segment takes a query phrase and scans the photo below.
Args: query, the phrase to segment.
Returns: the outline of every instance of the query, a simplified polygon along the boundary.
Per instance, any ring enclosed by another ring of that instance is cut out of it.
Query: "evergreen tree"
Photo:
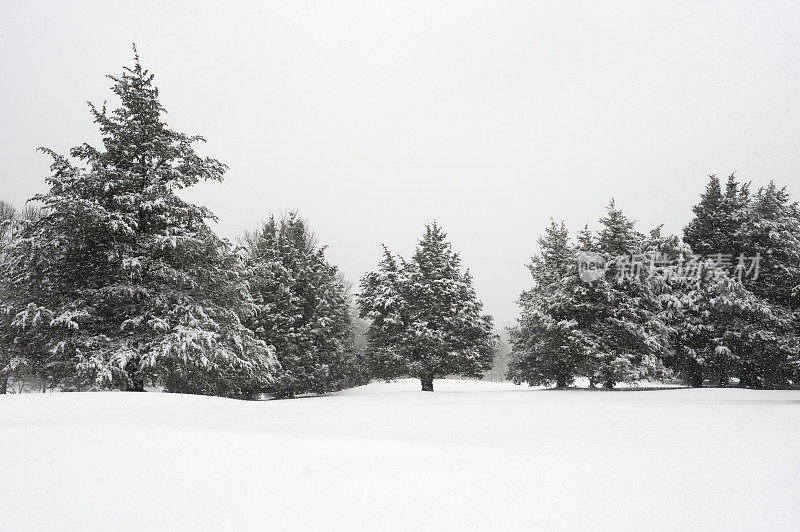
[[[41,349],[33,347],[35,343],[27,344],[23,349],[19,344],[20,329],[14,325],[13,301],[15,297],[8,278],[9,268],[4,267],[12,257],[11,253],[15,235],[41,217],[41,211],[37,206],[27,205],[21,212],[9,204],[0,201],[0,393],[6,393],[10,382],[18,383],[20,390],[27,380],[29,385],[41,385],[44,390],[48,384],[46,379],[36,379],[43,374]]]
[[[281,366],[274,381],[263,390],[275,397],[291,397],[303,393],[324,393],[363,383],[365,377],[361,372],[360,363],[355,343],[349,296],[335,266],[328,263],[324,256],[325,248],[317,245],[305,222],[292,212],[278,222],[273,217],[249,238],[247,279],[258,310],[247,322],[259,338],[274,347]]]
[[[628,219],[622,211],[616,207],[616,202],[612,199],[606,209],[606,216],[600,220],[601,228],[597,235],[596,251],[607,255],[612,260],[618,257],[632,258],[642,254],[645,240],[644,235],[636,231],[634,222]]]
[[[660,376],[664,370],[663,361],[669,354],[669,329],[664,320],[661,300],[667,291],[655,281],[653,260],[649,260],[646,240],[612,200],[596,234],[585,228],[578,234],[577,248],[569,246],[566,226],[551,223],[540,242],[541,250],[530,266],[535,286],[521,296],[522,316],[511,332],[515,350],[509,377],[518,382],[525,381],[534,384],[556,384],[559,388],[570,384],[576,376],[587,376],[592,387],[598,382],[611,389],[619,382],[635,382],[643,378]],[[585,270],[589,262],[598,268]]]
[[[713,383],[725,386],[730,377],[738,377],[741,387],[785,387],[797,384],[799,348],[797,333],[797,298],[794,288],[800,281],[800,217],[796,203],[790,202],[786,189],[779,189],[772,183],[751,196],[748,186],[738,183],[733,175],[729,177],[723,194],[716,179],[712,176],[704,194],[694,209],[695,217],[687,226],[684,233],[685,240],[699,256],[694,260],[705,264],[700,281],[687,289],[687,321],[681,332],[689,344],[687,353],[692,364],[697,363],[696,372],[710,371]],[[703,379],[696,375],[695,385]]]
[[[597,236],[596,250],[606,261],[605,276],[591,284],[586,294],[593,297],[595,309],[592,327],[598,342],[594,356],[594,370],[589,376],[591,381],[602,382],[604,387],[611,388],[618,382],[631,382],[660,373],[662,359],[668,352],[668,331],[661,317],[661,306],[653,285],[650,265],[645,254],[645,236],[635,230],[635,226],[612,201],[607,208],[607,215],[600,220],[601,228]]]
[[[410,280],[405,277],[406,263],[392,255],[384,246],[382,259],[377,270],[362,277],[357,303],[360,317],[368,322],[366,334],[367,343],[366,360],[369,374],[378,379],[389,380],[401,375],[410,374],[409,363],[417,354],[408,347],[410,340],[408,330],[411,326],[411,318],[409,308],[413,302],[405,300],[409,292],[408,287]]]
[[[675,356],[671,363],[673,368],[683,376],[687,383],[695,387],[701,387],[706,378],[714,385],[725,386],[740,366],[742,349],[746,342],[751,325],[766,317],[757,299],[739,282],[727,273],[716,268],[712,259],[698,263],[689,276],[677,278],[675,291],[679,304],[675,309],[677,319],[673,321]]]
[[[699,203],[692,208],[694,217],[684,230],[684,240],[697,253],[708,255],[720,252],[721,246],[727,246],[730,242],[722,230],[723,226],[723,219],[725,215],[722,209],[723,195],[720,180],[715,175],[711,175]]]
[[[136,54],[134,64],[119,77],[110,76],[121,106],[112,112],[89,105],[102,137],[102,149],[83,144],[70,150],[71,159],[44,148],[53,159],[51,176],[47,178],[49,191],[33,198],[44,205],[43,217],[25,226],[10,247],[4,271],[10,287],[13,319],[19,331],[15,344],[28,351],[41,353],[49,375],[65,388],[112,387],[142,391],[147,383],[161,384],[169,391],[241,396],[245,386],[268,379],[274,365],[272,350],[240,322],[256,311],[241,274],[241,258],[209,228],[206,221],[215,219],[208,209],[185,202],[176,191],[206,180],[221,181],[226,167],[215,159],[198,156],[192,145],[204,139],[168,129],[152,75],[143,69]]]
[[[786,189],[778,187],[771,181],[767,186],[760,189],[753,197],[741,230],[746,239],[744,250],[750,259],[756,255],[760,256],[758,276],[754,271],[743,277],[743,282],[755,294],[774,304],[790,309],[800,308],[800,298],[794,289],[800,284],[800,208],[796,202],[792,202]],[[749,269],[753,264],[749,262],[745,266]]]
[[[521,316],[510,330],[512,349],[508,377],[515,382],[526,382],[532,385],[550,385],[554,383],[561,389],[569,385],[585,370],[585,360],[592,344],[590,336],[580,329],[574,313],[576,309],[565,301],[565,281],[574,283],[577,276],[577,261],[575,252],[569,243],[568,231],[562,220],[559,225],[552,221],[545,231],[545,235],[538,240],[540,251],[533,258],[529,267],[534,283],[533,287],[522,294],[518,302],[521,308]]]
[[[433,379],[450,375],[460,375],[479,378],[491,365],[496,348],[496,338],[492,331],[491,317],[481,314],[482,306],[475,293],[469,272],[460,272],[461,260],[446,240],[446,234],[435,224],[428,225],[411,261],[395,258],[386,248],[378,270],[367,274],[362,279],[358,302],[361,316],[371,320],[368,336],[375,375],[385,378],[407,375],[420,378],[423,391],[433,391]]]
[[[760,189],[751,199],[742,230],[745,239],[745,253],[748,257],[746,265],[735,259],[734,263],[744,271],[737,272],[744,286],[760,300],[766,311],[759,324],[754,325],[757,335],[753,346],[743,356],[740,378],[745,385],[757,387],[782,388],[798,384],[800,380],[800,296],[797,289],[800,284],[800,210],[797,203],[791,201],[787,191],[771,182],[767,186]],[[757,275],[754,264],[758,260]]]
[[[594,234],[586,224],[583,229],[578,232],[577,238],[578,244],[577,248],[582,252],[587,253],[592,253],[597,252],[597,242]]]

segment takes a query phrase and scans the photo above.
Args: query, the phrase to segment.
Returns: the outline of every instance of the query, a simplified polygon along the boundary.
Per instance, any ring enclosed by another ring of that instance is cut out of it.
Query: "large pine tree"
[[[118,77],[109,76],[121,105],[112,112],[89,105],[104,142],[100,149],[85,143],[72,149],[68,158],[46,149],[53,160],[48,192],[33,198],[44,205],[44,216],[24,228],[11,246],[5,267],[18,334],[16,345],[41,357],[50,377],[67,390],[91,386],[143,390],[147,383],[162,385],[170,391],[239,396],[253,383],[268,379],[274,365],[273,351],[240,322],[256,311],[241,274],[241,259],[225,241],[216,236],[206,222],[215,218],[208,209],[184,201],[177,192],[204,180],[221,181],[226,168],[220,161],[198,155],[192,145],[204,139],[170,130],[162,119],[164,112],[152,79],[135,54],[134,65]]]
[[[362,278],[359,308],[362,316],[371,320],[368,336],[375,375],[385,378],[407,375],[420,378],[423,391],[433,391],[433,378],[455,375],[481,377],[483,372],[490,368],[496,348],[496,338],[492,331],[491,316],[481,314],[482,306],[475,293],[469,272],[462,272],[460,259],[447,241],[445,232],[435,224],[428,225],[412,259],[408,261],[394,257],[387,249],[377,271],[368,273]]]

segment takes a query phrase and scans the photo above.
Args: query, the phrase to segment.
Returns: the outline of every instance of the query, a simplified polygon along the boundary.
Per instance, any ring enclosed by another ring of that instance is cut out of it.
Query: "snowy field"
[[[0,530],[270,530],[591,529],[798,530],[797,505],[800,500],[800,392],[729,390],[556,391],[528,389],[507,384],[464,381],[436,381],[436,393],[419,393],[416,381],[374,384],[332,396],[284,401],[252,402],[167,394],[95,393],[9,395],[0,397]]]

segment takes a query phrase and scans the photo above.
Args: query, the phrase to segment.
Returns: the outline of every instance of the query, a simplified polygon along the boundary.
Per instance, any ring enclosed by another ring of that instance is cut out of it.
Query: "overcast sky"
[[[549,217],[563,218],[572,229],[596,222],[611,197],[646,231],[662,222],[670,233],[682,230],[709,173],[734,173],[758,186],[771,179],[790,188],[796,200],[800,189],[800,2],[418,2],[165,2],[4,2],[0,22],[0,162],[0,198],[19,205],[43,188],[49,161],[34,149],[42,145],[65,151],[70,146],[98,138],[84,102],[110,100],[108,73],[116,74],[131,61],[130,43],[136,42],[144,65],[155,73],[170,127],[207,137],[204,151],[231,166],[224,183],[198,187],[189,197],[212,208],[220,218],[219,233],[232,238],[272,213],[300,210],[329,248],[328,256],[354,281],[378,263],[381,242],[407,256],[429,220],[441,223],[475,277],[478,294],[501,327],[518,314],[514,301],[530,280],[525,266]]]

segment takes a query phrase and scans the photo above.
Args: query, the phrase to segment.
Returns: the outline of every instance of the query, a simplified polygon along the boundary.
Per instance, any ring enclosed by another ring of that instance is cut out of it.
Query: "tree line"
[[[564,223],[552,221],[539,241],[540,249],[529,264],[534,286],[520,296],[521,315],[511,332],[512,349],[509,375],[514,381],[565,387],[581,377],[610,389],[617,383],[672,376],[696,387],[738,385],[753,388],[797,388],[800,377],[800,212],[786,190],[771,182],[754,193],[732,175],[723,183],[712,175],[681,237],[662,234],[661,227],[642,235],[612,200],[597,231],[581,230],[572,240]]]
[[[174,131],[166,125],[154,80],[135,53],[133,66],[110,78],[120,106],[112,111],[90,105],[91,115],[100,132],[103,145],[79,144],[65,156],[43,148],[52,160],[47,192],[35,196],[23,213],[0,201],[0,393],[11,386],[66,390],[116,389],[140,391],[153,386],[169,391],[251,399],[327,393],[380,378],[419,377],[423,391],[433,391],[433,379],[453,375],[479,378],[491,370],[499,348],[491,317],[484,313],[470,276],[439,225],[429,224],[408,260],[386,249],[375,270],[364,275],[355,295],[301,215],[292,213],[268,220],[233,243],[218,236],[210,227],[214,214],[181,198],[179,191],[203,181],[222,181],[227,167],[214,158],[200,156],[193,147],[204,138]],[[534,285],[520,296],[521,316],[512,329],[508,378],[537,385],[569,386],[580,376],[605,387],[647,378],[678,377],[693,385],[726,385],[735,380],[747,387],[797,386],[800,265],[800,214],[786,191],[771,184],[754,193],[732,176],[724,187],[712,177],[682,238],[662,235],[658,228],[645,237],[612,201],[596,233],[584,228],[572,240],[563,222],[548,226],[529,267]],[[759,275],[741,275],[736,257],[762,257]],[[664,268],[662,262],[678,263],[678,268]]]
[[[199,156],[193,147],[204,138],[174,131],[166,125],[153,78],[134,53],[134,64],[118,76],[109,76],[120,106],[112,111],[89,104],[91,115],[101,134],[102,146],[78,145],[67,156],[42,148],[52,159],[47,192],[32,197],[32,207],[21,213],[0,201],[0,394],[11,386],[66,390],[115,389],[142,391],[151,385],[168,391],[242,398],[286,398],[308,393],[325,393],[368,382],[371,377],[417,376],[432,390],[432,377],[455,373],[477,376],[491,365],[494,341],[490,318],[480,314],[481,305],[441,229],[429,227],[412,262],[386,255],[395,270],[365,277],[357,306],[347,283],[305,222],[296,212],[265,222],[233,243],[217,236],[208,224],[216,218],[207,208],[186,202],[178,192],[202,181],[222,181],[227,166],[214,158]],[[399,331],[391,324],[413,325],[405,319],[414,320],[414,330]],[[367,330],[358,315],[375,319]],[[391,277],[392,288],[380,286]]]

